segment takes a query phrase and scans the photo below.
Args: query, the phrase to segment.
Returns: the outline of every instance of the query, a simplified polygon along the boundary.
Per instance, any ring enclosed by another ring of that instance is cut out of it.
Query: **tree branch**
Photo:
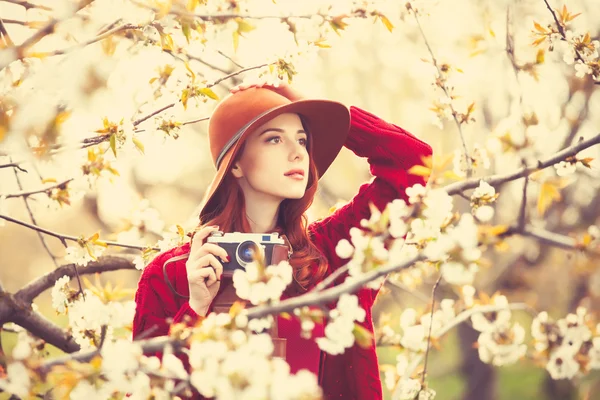
[[[42,315],[29,309],[27,309],[13,314],[12,322],[24,328],[37,337],[42,339],[46,342],[53,345],[63,351],[68,353],[72,353],[80,350],[80,346],[75,341],[72,336],[46,318]]]
[[[570,156],[574,156],[579,152],[592,146],[600,143],[600,134],[586,140],[580,137],[580,142],[557,153],[543,161],[540,161],[535,165],[522,168],[510,173],[501,175],[499,174],[481,178],[473,178],[447,185],[444,188],[448,194],[453,195],[466,190],[478,187],[480,180],[483,180],[492,186],[496,186],[506,182],[516,180],[528,176],[537,171],[556,164]]]
[[[20,289],[14,296],[21,301],[26,302],[32,302],[38,296],[46,290],[52,288],[57,280],[61,277],[66,275],[72,278],[77,274],[82,275],[121,270],[136,270],[132,260],[119,256],[102,256],[98,258],[98,261],[90,262],[86,267],[78,266],[76,273],[74,264],[66,264],[42,276],[37,278]]]

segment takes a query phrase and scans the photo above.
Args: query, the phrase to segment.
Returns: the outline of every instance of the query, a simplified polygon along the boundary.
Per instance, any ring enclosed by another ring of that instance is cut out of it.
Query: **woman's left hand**
[[[300,92],[287,83],[283,81],[278,81],[277,85],[269,83],[265,80],[258,79],[258,80],[241,84],[234,87],[230,89],[230,93],[235,93],[239,91],[245,90],[252,87],[261,88],[263,87],[273,91],[285,97],[293,102],[299,100],[301,100],[305,98]]]

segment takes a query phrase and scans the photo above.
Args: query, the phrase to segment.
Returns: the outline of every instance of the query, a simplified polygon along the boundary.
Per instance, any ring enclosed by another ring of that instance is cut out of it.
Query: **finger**
[[[208,236],[213,232],[218,230],[220,228],[217,226],[205,226],[195,231],[192,241],[190,252],[193,254],[197,252],[205,241]]]
[[[211,266],[214,268],[214,272],[216,273],[216,279],[220,280],[223,272],[223,266],[213,254],[207,254],[199,259],[197,265],[201,266],[199,268]]]
[[[198,253],[198,259],[208,254],[212,254],[217,257],[218,257],[224,262],[228,262],[228,254],[226,250],[222,247],[214,243],[204,243],[201,249]]]
[[[190,274],[188,280],[196,284],[203,283],[208,287],[213,285],[218,279],[214,269],[210,266],[206,266],[197,269]]]

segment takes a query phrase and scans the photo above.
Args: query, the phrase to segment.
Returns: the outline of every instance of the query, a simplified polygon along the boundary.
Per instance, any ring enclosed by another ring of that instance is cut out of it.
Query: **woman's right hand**
[[[229,262],[228,255],[225,249],[213,243],[206,243],[205,241],[211,233],[219,229],[215,226],[208,226],[196,231],[192,238],[190,254],[186,264],[186,269],[189,288],[189,305],[199,316],[205,316],[208,312],[209,307],[217,293],[220,287],[221,279],[223,272],[223,267],[219,259]]]

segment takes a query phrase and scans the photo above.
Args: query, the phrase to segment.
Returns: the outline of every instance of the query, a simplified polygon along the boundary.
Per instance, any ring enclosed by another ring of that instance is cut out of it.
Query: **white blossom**
[[[68,306],[68,297],[70,289],[69,285],[70,277],[66,275],[64,275],[56,281],[51,292],[52,301],[52,305],[55,310],[60,314],[64,313]]]
[[[101,256],[106,249],[104,246],[100,246],[90,242],[87,243],[88,248],[83,247],[79,245],[71,246],[67,247],[66,250],[65,260],[70,263],[82,266],[86,266],[90,262],[95,261],[94,257],[97,258]]]
[[[238,296],[243,299],[249,300],[252,304],[256,305],[264,303],[268,301],[275,303],[279,301],[285,289],[293,279],[292,274],[293,270],[288,261],[284,260],[277,265],[266,266],[263,276],[259,276],[258,268],[258,264],[254,262],[248,264],[244,270],[240,269],[235,271],[232,278],[234,287]]]
[[[483,205],[485,206],[477,207],[475,210],[475,216],[479,221],[484,222],[490,222],[493,217],[495,212],[494,208],[488,205]]]
[[[416,184],[411,187],[406,188],[405,192],[408,197],[409,204],[413,204],[418,202],[424,196],[426,192],[426,188],[422,185],[420,184]]]
[[[501,334],[497,331],[489,330],[481,333],[478,339],[478,350],[480,358],[483,362],[499,366],[506,365],[514,363],[526,354],[527,346],[523,343],[525,336],[525,332],[519,323],[515,323],[512,328]],[[507,340],[508,336],[512,340]]]
[[[423,212],[423,216],[433,225],[439,227],[441,226],[451,213],[453,208],[453,199],[443,188],[430,190],[423,201],[427,208]]]
[[[579,372],[580,366],[574,358],[570,351],[562,347],[552,352],[552,353],[546,367],[547,370],[553,379],[572,379]]]
[[[554,165],[555,169],[558,176],[568,176],[573,174],[576,170],[576,164],[574,163],[562,161]]]
[[[494,332],[506,329],[510,323],[511,315],[507,298],[504,295],[494,296],[492,303],[494,306],[506,307],[506,309],[502,309],[493,313],[474,313],[471,317],[471,321],[475,330],[482,332]]]
[[[325,328],[325,337],[320,337],[316,339],[317,345],[324,351],[330,354],[342,354],[345,350],[354,344],[354,327],[355,321],[364,322],[366,315],[365,310],[360,307],[357,296],[345,293],[340,296],[336,308],[330,311],[330,320]]]
[[[0,389],[18,396],[24,398],[28,396],[31,384],[28,369],[22,362],[10,362],[6,368],[6,378],[0,378]]]
[[[479,269],[478,265],[474,263],[469,263],[467,267],[463,263],[452,261],[448,262],[441,264],[440,271],[444,280],[450,284],[460,286],[473,284],[475,276]]]
[[[396,389],[392,398],[394,400],[413,400],[417,395],[421,389],[421,385],[420,381],[416,379],[402,379],[398,382],[398,386]]]
[[[389,221],[390,225],[389,230],[390,235],[395,238],[399,238],[403,237],[407,234],[408,230],[408,226],[405,220],[411,213],[411,209],[407,205],[405,201],[401,199],[396,199],[388,204],[389,214]]]
[[[490,198],[494,196],[496,192],[494,187],[490,185],[486,182],[482,180],[480,180],[480,184],[479,185],[474,191],[471,196],[472,200],[484,198]]]

